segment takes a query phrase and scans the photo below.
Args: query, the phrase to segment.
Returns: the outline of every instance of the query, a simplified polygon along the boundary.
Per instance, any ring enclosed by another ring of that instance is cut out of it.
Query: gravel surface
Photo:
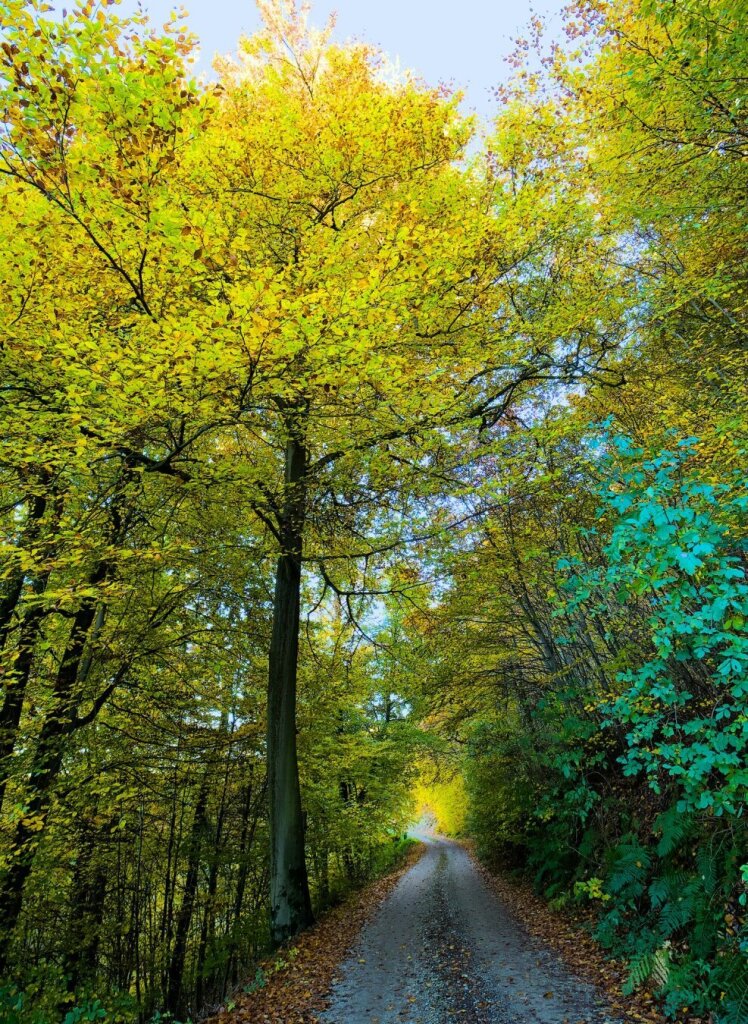
[[[604,997],[593,987],[575,977],[552,952],[530,936],[488,888],[465,850],[457,844],[434,835],[418,834],[428,847],[419,861],[402,878],[365,928],[351,956],[341,965],[331,990],[329,1008],[319,1019],[326,1024],[490,1024],[624,1024],[606,1012]]]

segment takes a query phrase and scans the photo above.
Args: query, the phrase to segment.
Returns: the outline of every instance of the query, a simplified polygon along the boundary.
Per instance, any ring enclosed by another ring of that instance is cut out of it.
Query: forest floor
[[[424,833],[422,855],[332,911],[314,929],[300,937],[292,951],[282,954],[277,971],[270,964],[268,984],[237,999],[213,1024],[479,1024],[627,1024],[662,1020],[645,999],[624,1000],[614,996],[621,979],[588,936],[550,911],[526,889],[483,871],[462,844]]]

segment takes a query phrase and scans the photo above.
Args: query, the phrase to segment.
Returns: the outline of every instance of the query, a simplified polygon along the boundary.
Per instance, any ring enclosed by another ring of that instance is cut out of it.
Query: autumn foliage
[[[459,96],[396,72],[374,46],[340,43],[289,1],[260,4],[265,27],[216,64],[215,81],[195,76],[195,39],[176,15],[161,30],[89,0],[60,15],[38,0],[0,0],[0,676],[0,1010],[14,1022],[184,1020],[222,1005],[266,955],[347,891],[387,868],[416,806],[432,804],[447,828],[472,834],[484,854],[530,868],[547,898],[597,906],[598,938],[631,964],[629,984],[657,990],[666,1012],[737,1024],[746,1010],[745,678],[748,670],[746,554],[746,28],[746,0],[581,0],[568,11],[564,42],[547,45],[536,21],[489,129],[461,113]]]

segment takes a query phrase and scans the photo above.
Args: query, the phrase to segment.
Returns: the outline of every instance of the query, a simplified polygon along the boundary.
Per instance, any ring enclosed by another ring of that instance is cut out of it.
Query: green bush
[[[612,954],[629,962],[628,992],[645,984],[660,997],[665,1013],[676,1020],[689,1013],[715,1016],[723,1024],[748,1020],[747,835],[743,811],[748,788],[748,588],[744,568],[748,491],[745,478],[734,473],[719,481],[701,479],[698,439],[689,438],[651,455],[604,427],[597,435],[600,508],[596,525],[557,564],[562,577],[556,601],[557,646],[578,652],[579,640],[564,631],[572,624],[595,622],[599,643],[590,660],[597,676],[577,657],[530,708],[520,705],[474,727],[468,777],[472,808],[470,822],[482,855],[506,857],[507,849],[518,851],[538,890],[557,907],[571,900],[596,909],[596,937]]]

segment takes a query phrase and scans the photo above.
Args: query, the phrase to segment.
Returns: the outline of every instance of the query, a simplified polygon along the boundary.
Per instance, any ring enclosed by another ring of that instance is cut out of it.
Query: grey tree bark
[[[303,436],[303,427],[298,418],[288,417],[287,424],[289,433],[285,456],[285,497],[279,520],[281,549],[276,568],[272,631],[269,655],[267,744],[269,812],[271,844],[270,884],[271,910],[271,939],[276,944],[280,944],[313,922],[305,856],[304,827],[298,769],[296,727],[296,704],[303,537],[307,495],[307,453]]]

